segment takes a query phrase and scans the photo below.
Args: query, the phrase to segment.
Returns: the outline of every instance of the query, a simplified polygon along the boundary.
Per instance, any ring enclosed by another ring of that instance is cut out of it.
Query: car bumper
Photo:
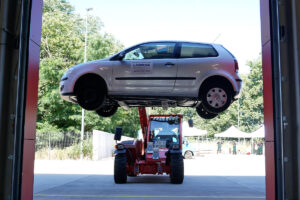
[[[76,97],[76,96],[73,91],[73,87],[71,85],[70,87],[70,83],[68,79],[69,78],[62,78],[62,80],[60,82],[59,91],[60,89],[60,94],[61,98],[67,101],[75,103],[77,102]]]
[[[241,97],[242,85],[242,79],[239,78],[235,79],[235,80],[237,84],[237,90],[235,91],[234,100],[236,100]]]

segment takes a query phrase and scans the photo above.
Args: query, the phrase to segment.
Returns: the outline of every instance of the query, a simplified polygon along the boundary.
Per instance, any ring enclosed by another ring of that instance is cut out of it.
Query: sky
[[[247,61],[258,58],[261,50],[260,13],[259,0],[68,0],[75,7],[75,11],[83,17],[86,17],[86,8],[94,8],[89,14],[98,16],[104,24],[103,31],[111,34],[117,39],[126,47],[134,45],[141,42],[156,40],[178,40],[215,43],[221,44],[226,48],[236,57],[239,63],[240,71],[243,74],[249,72],[249,67],[246,66]]]

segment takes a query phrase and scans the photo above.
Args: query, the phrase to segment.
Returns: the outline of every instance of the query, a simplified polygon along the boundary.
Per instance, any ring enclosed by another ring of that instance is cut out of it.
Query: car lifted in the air
[[[63,76],[60,83],[60,91],[62,98],[68,101],[77,103],[83,108],[87,110],[95,110],[100,116],[107,117],[111,116],[117,111],[118,107],[128,108],[141,106],[148,107],[161,107],[165,108],[172,107],[195,107],[199,116],[206,119],[210,119],[215,117],[229,107],[231,103],[239,97],[241,89],[242,81],[238,73],[238,65],[237,61],[233,55],[221,45],[217,44],[213,44],[181,41],[157,41],[141,43],[126,49],[108,58],[89,62],[77,65],[70,68]]]

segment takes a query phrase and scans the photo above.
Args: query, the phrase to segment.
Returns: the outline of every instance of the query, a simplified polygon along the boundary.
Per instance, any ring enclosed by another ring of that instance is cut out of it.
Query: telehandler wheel
[[[171,154],[170,159],[171,164],[171,168],[170,177],[171,183],[176,184],[181,184],[183,182],[184,176],[184,169],[183,156],[180,154]]]
[[[127,177],[136,177],[138,175],[136,175],[132,173],[131,173],[127,175],[129,176]]]
[[[115,183],[119,184],[126,183],[127,181],[127,176],[126,167],[127,159],[126,154],[118,154],[115,156],[114,169],[114,179]]]

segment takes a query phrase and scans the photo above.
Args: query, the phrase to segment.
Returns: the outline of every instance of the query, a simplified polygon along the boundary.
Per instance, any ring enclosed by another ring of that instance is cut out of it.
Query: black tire
[[[136,175],[132,173],[131,173],[127,175],[129,176],[127,177],[136,177],[138,175]]]
[[[203,105],[208,112],[213,113],[220,113],[226,110],[230,105],[232,101],[232,98],[233,92],[229,85],[227,83],[219,82],[217,83],[211,83],[207,84],[201,92],[200,95]]]
[[[126,154],[118,154],[115,156],[114,169],[114,180],[116,184],[120,184],[128,182],[127,181],[127,174],[126,169],[127,159]]]
[[[104,117],[110,117],[116,113],[118,109],[118,106],[116,105],[105,105],[96,110],[96,112],[99,116]]]
[[[87,78],[89,77],[79,80],[79,81],[76,85],[75,93],[76,93],[77,102],[83,109],[88,110],[96,110],[100,108],[103,104],[105,100],[106,96],[106,89],[102,82],[96,78]]]
[[[183,156],[180,154],[171,154],[170,158],[171,166],[170,179],[171,183],[176,184],[182,184],[184,177],[184,169]]]
[[[192,159],[193,157],[193,153],[190,151],[186,151],[184,154],[184,158],[187,159]]]
[[[202,118],[207,119],[211,119],[215,118],[218,114],[209,112],[206,110],[206,107],[205,109],[202,103],[200,104],[196,107],[197,114]]]

